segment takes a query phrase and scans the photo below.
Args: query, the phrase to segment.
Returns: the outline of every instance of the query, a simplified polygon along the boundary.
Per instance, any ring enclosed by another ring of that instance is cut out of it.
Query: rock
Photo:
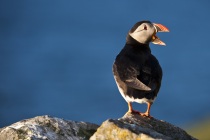
[[[174,139],[183,140],[196,140],[192,136],[188,135],[184,130],[168,123],[163,121],[158,120],[154,118],[143,117],[139,115],[135,114],[126,114],[125,116],[119,119],[110,119],[102,123],[100,127],[98,125],[85,122],[68,121],[63,119],[47,116],[39,116],[34,118],[23,120],[6,127],[0,129],[0,140],[88,140],[90,137],[90,140],[158,140],[170,140]]]
[[[55,117],[45,116],[39,116],[37,117],[21,121],[6,127],[0,129],[0,140],[87,140],[91,137],[98,127],[98,125],[85,122],[81,122],[69,121],[61,119]]]
[[[154,118],[143,117],[137,114],[136,115],[132,114],[126,114],[125,116],[119,119],[110,119],[102,123],[102,125],[101,125],[90,139],[91,140],[171,140],[175,139],[180,140],[196,140],[196,139],[189,135],[183,130],[180,128],[163,121],[158,120]]]

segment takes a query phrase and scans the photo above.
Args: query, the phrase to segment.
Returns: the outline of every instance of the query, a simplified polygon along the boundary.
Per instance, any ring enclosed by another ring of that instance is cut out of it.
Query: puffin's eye
[[[147,30],[147,26],[145,24],[144,26],[144,30]]]

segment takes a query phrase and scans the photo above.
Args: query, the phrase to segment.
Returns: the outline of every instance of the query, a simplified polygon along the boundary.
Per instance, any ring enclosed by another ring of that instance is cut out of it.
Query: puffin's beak
[[[156,30],[155,34],[152,36],[152,43],[160,45],[166,45],[164,42],[159,39],[156,35],[157,32],[169,32],[169,29],[165,26],[161,24],[153,23],[154,26]]]

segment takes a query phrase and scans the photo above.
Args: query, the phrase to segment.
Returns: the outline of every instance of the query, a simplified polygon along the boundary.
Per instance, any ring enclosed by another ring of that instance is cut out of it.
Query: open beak
[[[155,44],[162,45],[166,45],[164,42],[159,39],[156,35],[157,32],[169,32],[169,29],[165,26],[161,24],[153,23],[154,27],[155,27],[156,31],[152,37],[152,43]]]

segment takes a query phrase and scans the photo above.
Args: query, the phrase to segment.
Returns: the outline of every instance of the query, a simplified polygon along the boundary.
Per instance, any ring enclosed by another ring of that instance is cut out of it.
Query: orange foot
[[[138,111],[134,110],[129,110],[126,114],[130,113],[133,114],[140,114],[141,116],[142,113]]]
[[[139,114],[144,117],[153,118],[149,113],[146,112],[144,113]]]

